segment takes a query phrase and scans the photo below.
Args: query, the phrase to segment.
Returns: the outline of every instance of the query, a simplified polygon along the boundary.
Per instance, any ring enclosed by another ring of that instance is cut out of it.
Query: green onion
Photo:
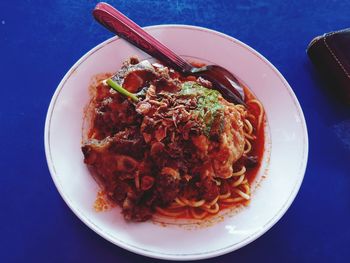
[[[219,118],[223,121],[223,109],[224,111],[223,105],[219,102],[220,93],[216,90],[206,88],[198,84],[198,83],[190,81],[183,83],[181,92],[180,93],[184,96],[197,97],[197,106],[193,113],[197,114],[202,120],[205,125],[204,132],[205,135],[209,136],[212,126],[214,123],[215,119]]]
[[[123,95],[130,98],[132,100],[136,102],[140,101],[139,100],[137,96],[135,94],[131,93],[125,89],[121,86],[111,79],[109,79],[106,81],[109,86]]]

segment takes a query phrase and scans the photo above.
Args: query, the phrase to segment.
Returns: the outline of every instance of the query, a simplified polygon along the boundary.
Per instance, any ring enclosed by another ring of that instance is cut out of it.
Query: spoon
[[[111,31],[160,61],[185,75],[193,75],[202,77],[212,82],[215,89],[221,92],[222,96],[229,101],[237,104],[241,104],[245,105],[244,100],[244,95],[243,86],[233,74],[221,66],[215,65],[208,65],[199,68],[193,66],[161,43],[130,19],[110,5],[100,1],[93,10],[93,16],[98,22]]]

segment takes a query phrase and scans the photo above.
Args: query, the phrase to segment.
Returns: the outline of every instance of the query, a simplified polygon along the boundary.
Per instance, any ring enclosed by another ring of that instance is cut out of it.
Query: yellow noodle
[[[245,155],[246,154],[250,152],[252,147],[251,142],[250,144],[249,140],[245,139],[245,143],[244,147],[245,149],[247,144],[247,149],[244,150]]]
[[[180,198],[175,198],[175,202],[180,205],[182,206],[186,206],[186,202],[185,204]]]
[[[173,209],[182,208],[186,206],[187,205],[181,205],[176,202],[174,202],[168,207],[166,208]]]
[[[235,192],[243,198],[247,200],[251,199],[249,198],[251,197],[247,194],[238,189],[234,189]]]
[[[168,209],[163,209],[159,207],[156,207],[156,211],[163,215],[171,217],[176,217],[182,215],[186,210],[175,211],[171,211]]]
[[[213,214],[217,213],[219,210],[219,206],[216,202],[216,204],[212,206],[203,206],[203,209],[207,212]]]
[[[249,187],[248,183],[244,183],[246,184],[243,184],[243,187],[246,193],[249,194],[250,194],[250,185]]]
[[[230,191],[227,192],[227,193],[220,195],[219,196],[220,201],[222,199],[226,199],[230,197],[231,195]]]
[[[244,180],[245,176],[243,173],[239,178],[238,180],[234,181],[234,184],[233,182],[232,187],[236,187],[242,184],[243,180]]]
[[[190,212],[192,216],[196,219],[202,219],[209,213],[206,211],[201,211],[203,212],[199,214],[197,213],[196,213],[194,208],[190,208]]]
[[[201,207],[205,202],[205,200],[193,201],[188,200],[188,202],[187,200],[189,206],[194,207]]]
[[[261,104],[258,100],[254,99],[252,100],[250,100],[246,103],[254,103],[259,107],[259,111],[258,122],[257,129],[259,129],[262,123],[262,119],[263,119],[264,112],[263,108]]]
[[[194,207],[198,207],[202,206],[205,202],[205,200],[193,201],[195,200],[189,200],[183,197],[180,197],[175,199],[179,204],[184,204],[188,206]]]
[[[217,196],[217,197],[207,204],[205,205],[211,206],[215,205],[217,202],[219,198],[219,196]]]
[[[241,170],[237,172],[232,173],[232,177],[233,175],[234,177],[243,175],[246,171],[246,170],[245,166],[242,166]]]
[[[245,132],[244,131],[244,136],[249,139],[251,140],[255,140],[257,138],[255,136],[248,134]]]
[[[249,120],[245,119],[244,122],[244,126],[247,127],[248,131],[248,134],[252,134],[253,130],[253,127]]]
[[[244,198],[240,197],[236,197],[234,198],[230,198],[222,200],[223,203],[234,203],[239,202],[245,200]]]

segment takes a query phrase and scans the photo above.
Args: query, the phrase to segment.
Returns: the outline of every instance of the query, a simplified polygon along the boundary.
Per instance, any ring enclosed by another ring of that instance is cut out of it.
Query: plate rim
[[[295,199],[298,193],[304,178],[308,160],[309,143],[307,127],[304,115],[300,104],[294,92],[286,80],[276,67],[262,55],[257,51],[251,47],[237,39],[221,32],[203,27],[180,24],[162,24],[142,27],[148,31],[156,30],[160,28],[171,28],[203,31],[209,33],[225,38],[247,49],[274,71],[284,85],[293,101],[301,121],[301,126],[303,135],[303,155],[302,162],[299,167],[299,177],[295,184],[291,193],[287,200],[274,216],[262,227],[262,230],[258,230],[237,244],[222,248],[205,252],[188,254],[182,254],[162,253],[146,249],[129,244],[117,239],[117,240],[94,223],[82,213],[78,207],[73,205],[69,197],[64,194],[57,177],[58,177],[54,166],[50,148],[50,129],[51,119],[56,101],[62,89],[69,78],[74,72],[86,59],[106,45],[121,38],[117,36],[111,37],[92,48],[81,57],[71,66],[58,85],[52,97],[46,114],[44,134],[44,144],[47,163],[51,177],[59,193],[67,205],[76,216],[87,226],[99,235],[110,242],[122,248],[137,254],[153,258],[172,260],[197,260],[215,257],[232,252],[241,248],[256,240],[274,226],[283,216],[287,211]]]

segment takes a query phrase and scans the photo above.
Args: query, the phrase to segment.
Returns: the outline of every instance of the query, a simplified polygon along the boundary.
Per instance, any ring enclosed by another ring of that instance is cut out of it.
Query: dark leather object
[[[307,52],[311,60],[326,82],[327,85],[330,90],[335,93],[346,102],[350,104],[350,28],[344,30],[328,33],[317,37],[312,40],[307,48]]]

